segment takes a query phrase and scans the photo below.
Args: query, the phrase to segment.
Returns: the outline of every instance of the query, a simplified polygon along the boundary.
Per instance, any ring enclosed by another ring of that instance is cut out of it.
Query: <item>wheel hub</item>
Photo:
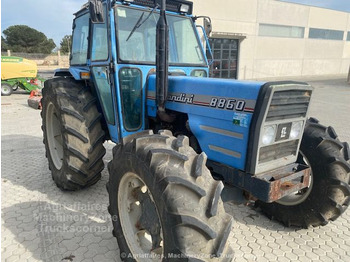
[[[135,199],[136,199],[140,202],[141,210],[141,215],[135,226],[140,230],[146,230],[151,235],[152,239],[152,251],[160,247],[161,240],[160,235],[160,229],[161,229],[159,220],[156,208],[150,196],[147,192],[143,193],[141,189],[136,189],[132,192],[134,192]]]
[[[3,94],[9,94],[11,90],[9,89],[12,88],[6,85],[2,85],[1,88]]]
[[[134,173],[126,173],[121,180],[118,193],[118,206],[121,226],[126,240],[132,254],[141,257],[133,257],[137,260],[144,261],[144,260],[155,261],[160,261],[163,253],[163,249],[162,242],[163,238],[162,234],[162,230],[157,209],[152,196],[149,190],[143,181]]]
[[[57,111],[53,103],[49,103],[47,109],[46,118],[46,122],[47,140],[51,157],[52,160],[57,170],[61,170],[63,163],[63,140],[61,128],[61,125]]]

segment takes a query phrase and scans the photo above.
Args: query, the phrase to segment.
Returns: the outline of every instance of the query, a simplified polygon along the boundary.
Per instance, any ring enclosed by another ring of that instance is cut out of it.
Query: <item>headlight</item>
[[[291,131],[290,136],[291,139],[295,139],[300,137],[303,127],[303,121],[300,121],[292,123]]]
[[[277,126],[275,125],[271,125],[269,126],[265,126],[263,131],[262,142],[264,145],[268,145],[274,142],[275,137],[276,133]]]

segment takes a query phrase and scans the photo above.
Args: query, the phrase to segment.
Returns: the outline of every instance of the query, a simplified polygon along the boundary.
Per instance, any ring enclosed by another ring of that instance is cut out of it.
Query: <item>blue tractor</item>
[[[113,219],[113,233],[118,240],[122,261],[145,261],[149,259],[161,259],[175,261],[231,261],[233,248],[227,242],[234,219],[225,210],[220,196],[224,186],[222,180],[240,195],[256,202],[263,212],[287,225],[305,227],[323,225],[341,216],[350,202],[349,145],[339,141],[333,128],[323,126],[314,118],[307,118],[313,90],[309,84],[297,82],[250,82],[208,78],[208,62],[196,26],[192,2],[181,0],[91,0],[74,15],[70,68],[56,70],[54,78],[46,81],[43,91],[42,126],[47,157],[54,181],[61,190],[76,190],[93,185],[100,179],[104,164],[102,159],[106,151],[103,144],[106,140],[114,141],[113,159],[108,165],[110,177],[107,186],[110,202],[109,211]]]

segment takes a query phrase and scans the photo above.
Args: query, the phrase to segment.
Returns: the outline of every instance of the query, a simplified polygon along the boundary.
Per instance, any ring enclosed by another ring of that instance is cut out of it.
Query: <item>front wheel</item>
[[[330,221],[334,221],[345,211],[349,204],[350,200],[350,184],[349,147],[347,143],[341,143],[338,139],[336,134],[333,128],[320,125],[316,119],[310,119],[307,123],[305,129],[298,159],[299,163],[306,164],[311,167],[311,177],[309,187],[285,197],[274,203],[269,204],[259,201],[257,203],[265,214],[282,222],[287,226],[297,226],[306,228],[312,226],[326,225]]]
[[[121,260],[127,261],[232,261],[232,250],[227,241],[231,230],[233,218],[225,212],[220,195],[223,188],[222,182],[214,181],[205,165],[206,157],[204,153],[197,155],[188,144],[188,138],[183,136],[176,138],[168,131],[162,131],[157,135],[153,135],[151,130],[135,137],[131,137],[128,142],[116,146],[113,151],[113,159],[108,166],[110,177],[107,187],[110,202],[109,211],[112,215],[114,231],[113,232],[119,244]]]

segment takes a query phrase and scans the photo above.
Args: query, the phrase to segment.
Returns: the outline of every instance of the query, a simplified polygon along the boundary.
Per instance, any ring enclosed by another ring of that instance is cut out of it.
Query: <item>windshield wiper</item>
[[[136,30],[137,29],[141,27],[150,17],[158,7],[158,4],[156,4],[156,5],[152,10],[148,16],[142,21],[143,15],[144,17],[144,12],[143,12],[133,28],[130,33],[127,39],[126,40],[127,42]]]

